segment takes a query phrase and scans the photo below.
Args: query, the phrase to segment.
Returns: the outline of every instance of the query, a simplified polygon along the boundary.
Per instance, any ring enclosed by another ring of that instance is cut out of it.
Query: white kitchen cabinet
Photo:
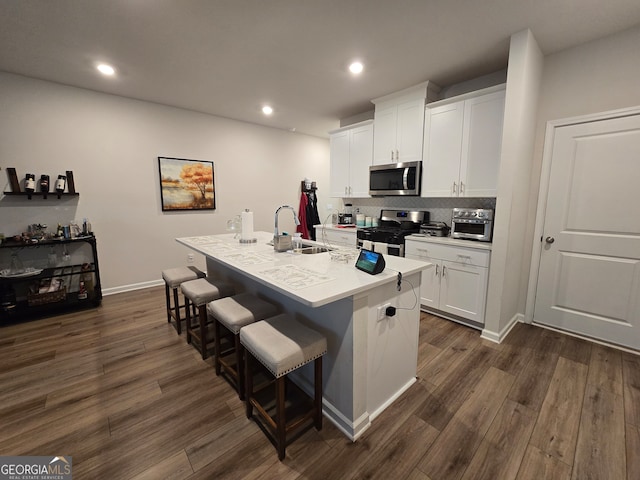
[[[424,82],[418,85],[371,101],[375,104],[374,121],[374,140],[373,165],[415,161],[421,161],[423,153],[424,117],[424,108],[426,101],[435,99],[440,88],[430,82]]]
[[[424,99],[417,99],[384,108],[376,109],[374,119],[375,124],[374,143],[374,165],[403,162],[416,161],[422,160],[422,151],[424,127]]]
[[[503,85],[484,90],[485,94],[467,94],[457,101],[449,99],[428,105],[425,112],[425,130],[424,135],[422,197],[495,197],[497,193],[497,184],[501,153],[505,93]]]
[[[325,237],[330,246],[341,247],[348,247],[357,248],[357,234],[355,228],[349,229],[338,229],[330,227],[324,227],[324,235],[323,232],[323,226],[315,226],[316,234],[316,241],[324,243]]]
[[[436,267],[422,271],[422,278],[420,296],[422,306],[428,310],[433,310],[436,314],[440,313],[451,314],[460,318],[470,320],[478,324],[484,324],[490,252],[489,250],[444,245],[409,238],[405,240],[405,257],[415,259],[429,261]]]
[[[371,120],[330,132],[330,197],[356,197],[360,198],[369,197],[369,168],[372,164],[373,146],[373,123]]]

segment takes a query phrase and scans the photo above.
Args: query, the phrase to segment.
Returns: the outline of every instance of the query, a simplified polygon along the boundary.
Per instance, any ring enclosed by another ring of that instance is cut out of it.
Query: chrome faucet
[[[294,217],[295,224],[300,226],[300,222],[297,216],[293,207],[287,205],[283,205],[278,207],[275,213],[275,224],[273,244],[276,251],[284,251],[288,250],[292,248],[291,236],[285,235],[280,235],[278,225],[278,215],[281,209],[287,209],[291,210]]]

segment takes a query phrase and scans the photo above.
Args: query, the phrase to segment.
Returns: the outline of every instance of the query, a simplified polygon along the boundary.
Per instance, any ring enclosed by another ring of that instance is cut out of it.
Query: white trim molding
[[[500,344],[508,335],[513,327],[519,322],[524,322],[524,315],[520,313],[514,315],[500,332],[495,332],[485,329],[482,330],[481,334],[481,338]]]

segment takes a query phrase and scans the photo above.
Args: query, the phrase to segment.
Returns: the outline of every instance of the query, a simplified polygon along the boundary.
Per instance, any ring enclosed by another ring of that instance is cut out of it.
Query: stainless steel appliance
[[[420,195],[420,191],[422,171],[422,161],[378,165],[370,166],[369,194],[373,196],[415,196]]]
[[[445,222],[435,222],[421,225],[420,230],[420,234],[431,236],[440,237],[447,237],[449,233],[450,229]]]
[[[494,211],[489,209],[454,208],[452,214],[451,238],[468,239],[487,242],[491,242],[492,238]]]
[[[421,224],[429,222],[430,215],[428,211],[414,211],[387,209],[383,209],[380,214],[379,225],[375,227],[362,228],[357,231],[358,246],[388,255],[400,256],[404,256],[404,240],[406,236],[416,233],[419,233]]]

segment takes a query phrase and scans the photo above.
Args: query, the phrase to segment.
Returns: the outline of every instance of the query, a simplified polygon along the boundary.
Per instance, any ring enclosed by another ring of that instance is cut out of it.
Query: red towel
[[[302,234],[302,239],[310,239],[309,231],[307,225],[306,213],[308,201],[307,195],[303,192],[301,195],[298,217],[301,224],[297,226],[296,231]]]

